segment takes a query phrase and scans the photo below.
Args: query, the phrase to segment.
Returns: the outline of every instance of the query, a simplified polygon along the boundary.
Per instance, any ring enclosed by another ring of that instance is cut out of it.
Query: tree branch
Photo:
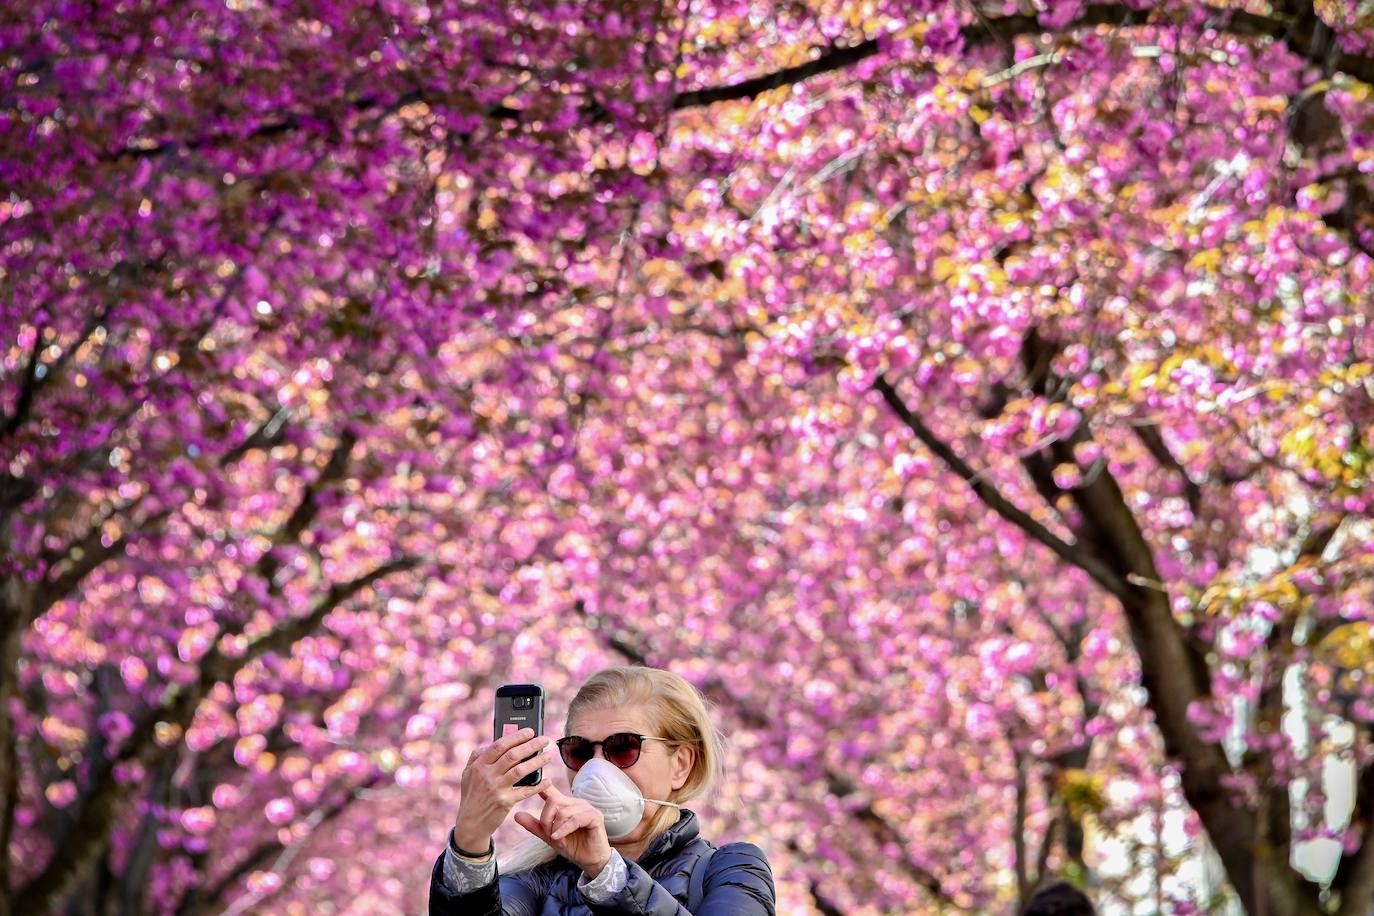
[[[179,149],[196,150],[246,139],[267,139],[303,129],[306,118],[299,114],[291,113],[261,125],[245,137],[231,132],[215,133],[185,140],[154,141],[113,151],[101,157],[101,161],[109,162],[127,158],[145,158],[162,156]],[[345,107],[348,114],[376,114],[379,119],[409,106],[422,103],[439,104],[439,100],[418,89],[389,98],[373,95],[362,96],[347,103]],[[520,121],[521,111],[499,104],[487,109],[486,114],[491,119],[501,121]]]
[[[1150,423],[1133,427],[1137,436],[1152,456],[1161,467],[1176,474],[1183,483],[1185,498],[1195,518],[1200,509],[1202,495],[1200,487],[1190,476],[1187,471],[1172,453],[1165,442],[1157,425]]]
[[[882,39],[871,39],[851,46],[833,49],[808,62],[731,84],[686,91],[675,96],[672,106],[675,110],[709,105],[719,101],[750,99],[770,90],[804,81],[818,75],[846,68],[882,51]],[[1087,7],[1079,18],[1057,30],[1046,29],[1035,15],[1013,15],[1001,17],[984,17],[962,29],[964,47],[972,48],[1004,43],[1015,37],[1030,35],[1061,35],[1101,26],[1121,28],[1144,25],[1150,22],[1150,10],[1133,8],[1122,4],[1095,4]],[[1317,42],[1316,31],[1302,23],[1296,25],[1274,18],[1241,11],[1212,7],[1219,16],[1229,16],[1229,23],[1216,26],[1219,32],[1250,37],[1268,37],[1285,43],[1296,56],[1306,59]],[[1342,52],[1335,60],[1334,69],[1367,82],[1374,81],[1374,58]]]
[[[818,75],[843,69],[879,53],[882,46],[878,39],[871,39],[852,46],[831,50],[806,63],[778,70],[768,74],[731,84],[687,91],[675,95],[671,108],[675,110],[706,106],[722,101],[751,99],[767,91],[804,81]]]
[[[813,904],[818,912],[825,916],[844,916],[843,912],[826,897],[821,890],[819,881],[812,879],[808,885],[808,890],[811,896]],[[795,839],[789,839],[786,844],[788,851],[799,858],[805,859],[809,856],[800,846]]]
[[[19,765],[14,718],[9,712],[10,703],[19,696],[17,666],[23,628],[10,625],[14,622],[8,619],[0,630],[0,899],[6,894],[10,885],[10,844],[13,834],[19,787]],[[8,584],[0,584],[0,588],[8,589]],[[0,912],[6,912],[1,903]],[[12,616],[8,610],[6,616]]]
[[[149,882],[148,876],[161,850],[157,841],[160,825],[159,811],[172,807],[171,786],[177,762],[169,755],[154,768],[150,778],[151,786],[146,796],[148,804],[120,876],[120,903],[123,913],[143,912]]]
[[[1028,806],[1027,761],[1020,751],[1013,747],[1013,760],[1015,771],[1014,783],[1015,795],[1012,825],[1013,852],[1018,904],[1018,913],[1024,910],[1029,901],[1033,885],[1027,861],[1027,846],[1025,840],[1025,831]]]
[[[35,327],[35,336],[32,344],[14,408],[0,423],[0,442],[11,435],[24,423],[36,395],[40,380],[38,374],[41,354],[44,348],[44,334],[46,327]]]
[[[193,888],[177,909],[178,916],[197,916],[218,907],[226,893],[240,880],[281,854],[285,848],[275,833],[272,838],[259,845],[206,889]],[[375,772],[363,783],[344,793],[332,804],[323,809],[318,822],[314,825],[315,829],[344,813],[363,793],[377,785],[382,779],[380,772]]]
[[[220,459],[221,470],[228,467],[252,451],[260,449],[268,449],[281,441],[289,411],[283,406],[274,411],[271,416],[251,432],[243,441],[226,452]]]
[[[345,429],[339,436],[338,441],[325,466],[316,478],[305,485],[299,502],[285,522],[273,535],[271,545],[261,556],[256,566],[256,572],[267,584],[270,593],[278,593],[280,588],[274,579],[281,566],[279,548],[297,541],[302,533],[313,523],[318,514],[320,507],[318,496],[325,486],[342,478],[358,439],[355,433]]]
[[[310,613],[305,616],[281,623],[268,634],[251,643],[243,659],[221,658],[222,672],[211,683],[225,681],[246,664],[270,652],[283,654],[296,642],[313,632],[331,611],[382,580],[398,573],[413,570],[421,564],[421,558],[416,556],[401,556],[387,562],[366,574],[345,582],[332,585]]]
[[[113,307],[113,300],[107,299],[92,312],[79,335],[63,351],[40,379],[38,372],[45,328],[38,328],[15,408],[0,424],[0,441],[6,439],[18,430],[28,418],[38,394],[58,377],[76,352],[87,343],[107,320]],[[151,265],[144,263],[124,265],[117,274],[125,277],[136,274]]]
[[[26,626],[48,611],[53,605],[69,596],[88,575],[105,563],[124,554],[129,544],[124,527],[143,528],[171,516],[171,510],[157,512],[137,522],[128,519],[118,535],[107,538],[104,531],[105,523],[121,512],[126,511],[135,505],[136,501],[96,519],[85,533],[68,546],[53,566],[54,575],[46,579],[36,591],[32,608],[24,622]]]
[[[1311,527],[1300,546],[1298,560],[1309,559],[1313,561],[1319,560],[1338,532],[1348,516],[1346,512],[1342,511]]]
[[[814,904],[818,912],[825,916],[844,916],[843,911],[833,904],[822,892],[818,882],[813,881],[807,886]]]
[[[882,396],[895,415],[909,428],[920,442],[965,481],[983,503],[1034,540],[1047,547],[1067,563],[1085,572],[1112,594],[1121,597],[1129,593],[1131,586],[1117,573],[1080,545],[1069,544],[1011,502],[981,474],[977,472],[934,433],[908,406],[885,376],[878,376],[873,386]]]
[[[1367,184],[1351,181],[1346,196],[1345,204],[1334,212],[1323,215],[1322,220],[1328,227],[1345,232],[1360,251],[1374,260],[1374,217],[1370,217],[1374,210],[1374,193]]]
[[[1059,823],[1059,817],[1051,817],[1041,844],[1036,863],[1036,870],[1031,880],[1032,887],[1038,886],[1047,879],[1048,863],[1054,844]]]
[[[882,52],[885,39],[874,38],[846,47],[829,49],[808,62],[725,85],[705,87],[679,92],[672,98],[671,110],[708,106],[717,102],[750,99],[764,92],[803,81],[822,74],[842,70]],[[961,30],[965,47],[983,47],[1027,35],[1060,35],[1099,26],[1126,27],[1148,24],[1151,12],[1120,4],[1096,4],[1087,7],[1079,18],[1057,30],[1046,29],[1033,14],[983,18]],[[1219,32],[1251,37],[1267,37],[1284,42],[1295,55],[1306,59],[1316,43],[1315,31],[1304,22],[1297,25],[1272,17],[1213,7],[1214,11],[1229,22],[1215,26]],[[105,160],[162,155],[176,148],[192,150],[243,139],[240,135],[216,134],[180,141],[153,142],[108,153]],[[391,98],[368,95],[353,100],[344,107],[350,114],[377,112],[381,117],[412,104],[434,101],[423,90],[417,90]],[[1334,60],[1334,69],[1374,83],[1374,58],[1342,52]],[[259,127],[249,138],[267,138],[303,128],[304,119],[299,114],[290,114]],[[487,110],[489,119],[519,122],[521,111],[498,105]]]

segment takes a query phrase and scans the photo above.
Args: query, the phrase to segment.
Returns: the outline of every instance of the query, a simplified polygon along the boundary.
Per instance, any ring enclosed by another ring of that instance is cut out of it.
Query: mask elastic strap
[[[646,802],[678,808],[680,811],[683,807],[683,805],[667,801],[663,801],[645,798]]]

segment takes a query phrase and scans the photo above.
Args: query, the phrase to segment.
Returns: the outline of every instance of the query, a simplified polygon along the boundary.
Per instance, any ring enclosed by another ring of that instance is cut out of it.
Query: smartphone
[[[544,715],[544,691],[542,686],[534,684],[507,684],[499,687],[496,692],[495,714],[493,740],[501,739],[507,725],[513,725],[516,729],[533,728],[536,736],[543,735]],[[534,786],[542,779],[542,768],[527,775],[517,782],[515,786]]]

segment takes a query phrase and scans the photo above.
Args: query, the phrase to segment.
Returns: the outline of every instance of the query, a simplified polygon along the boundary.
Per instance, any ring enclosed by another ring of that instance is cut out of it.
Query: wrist
[[[449,844],[458,855],[470,859],[481,859],[491,854],[494,850],[494,841],[491,834],[484,836],[460,832],[456,826],[450,831]]]
[[[600,856],[595,860],[583,866],[584,873],[590,881],[597,878],[609,863],[613,855],[608,851],[604,856]]]

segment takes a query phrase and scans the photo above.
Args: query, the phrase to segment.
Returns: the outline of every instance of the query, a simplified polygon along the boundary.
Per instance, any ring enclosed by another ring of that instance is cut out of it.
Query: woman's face
[[[695,758],[695,750],[689,746],[674,747],[663,741],[645,740],[639,758],[630,768],[622,770],[637,786],[646,799],[671,799],[671,793],[686,784]],[[600,741],[612,734],[623,732],[652,736],[658,733],[645,712],[635,707],[582,710],[569,724],[568,734],[580,736],[592,741]],[[633,844],[643,839],[652,818],[662,806],[646,801],[644,818],[632,834],[614,841],[613,845]],[[595,748],[595,756],[604,757],[603,749],[599,746]],[[570,783],[576,775],[569,770],[568,776]]]

